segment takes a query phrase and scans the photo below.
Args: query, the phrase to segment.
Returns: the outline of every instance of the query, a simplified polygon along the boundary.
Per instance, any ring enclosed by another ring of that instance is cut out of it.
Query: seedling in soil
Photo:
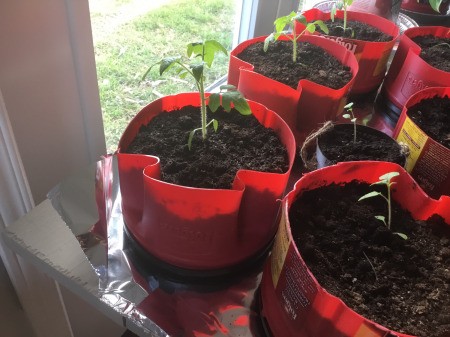
[[[188,148],[191,149],[193,137],[197,131],[201,131],[203,140],[207,138],[207,128],[212,125],[216,132],[218,128],[218,121],[214,119],[207,121],[207,104],[213,113],[221,106],[228,112],[231,110],[232,106],[243,115],[250,115],[252,112],[247,102],[241,93],[232,85],[224,85],[220,87],[219,93],[211,93],[207,98],[204,86],[205,78],[204,74],[205,66],[211,68],[214,58],[217,53],[222,53],[227,55],[227,51],[223,45],[214,40],[208,40],[206,41],[187,44],[186,57],[179,56],[167,57],[149,67],[141,79],[145,79],[154,66],[159,65],[159,74],[162,75],[171,68],[175,68],[178,75],[182,80],[189,75],[193,77],[199,93],[201,105],[200,109],[201,113],[201,127],[190,131],[188,138]]]
[[[348,119],[352,122],[354,127],[353,138],[353,142],[356,143],[356,125],[357,117],[356,119],[353,113],[353,102],[351,102],[347,104],[344,107],[345,110],[351,114],[349,114],[347,113],[342,115],[343,118]]]
[[[375,276],[375,279],[377,282],[378,278],[375,267],[374,266],[369,258],[363,250],[363,254],[371,267],[373,271]]]
[[[439,8],[441,4],[446,2],[448,0],[429,0],[430,7],[431,6],[436,12],[440,12],[439,9]],[[416,1],[419,3],[419,0]]]
[[[330,14],[331,19],[334,23],[334,19],[336,14],[337,9],[343,10],[344,12],[344,20],[343,18],[344,25],[342,28],[345,36],[346,31],[349,30],[351,31],[351,37],[355,36],[354,35],[354,32],[352,28],[348,27],[347,26],[347,7],[351,5],[353,2],[353,0],[342,0],[334,3],[331,9]]]
[[[430,49],[435,48],[442,46],[446,46],[446,47],[450,48],[450,44],[445,42],[443,42],[438,44],[437,44],[431,47]],[[450,33],[450,30],[449,31]]]
[[[383,222],[385,226],[389,229],[391,229],[391,186],[397,182],[391,181],[394,177],[399,176],[399,172],[389,172],[379,177],[379,181],[371,184],[370,186],[377,185],[385,185],[387,189],[387,197],[382,193],[377,191],[373,191],[366,194],[359,198],[358,201],[374,197],[380,196],[386,201],[388,210],[388,218],[387,223],[385,216],[381,215],[376,215],[375,218]],[[407,236],[403,233],[393,232],[398,235],[402,238],[406,240]]]
[[[293,52],[292,56],[293,62],[297,62],[297,42],[299,38],[307,32],[314,33],[319,27],[324,33],[328,34],[329,32],[328,28],[322,20],[318,20],[308,23],[305,16],[297,13],[293,11],[289,15],[277,18],[274,23],[275,27],[275,32],[271,33],[264,41],[264,51],[267,52],[270,43],[278,40],[280,36],[285,35],[293,44]],[[297,34],[295,28],[295,22],[299,22],[307,27],[303,31]],[[289,29],[285,30],[286,26]]]

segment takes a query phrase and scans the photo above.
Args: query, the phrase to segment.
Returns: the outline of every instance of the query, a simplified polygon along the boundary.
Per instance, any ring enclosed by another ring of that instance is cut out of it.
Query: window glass
[[[241,0],[89,0],[98,81],[108,153],[115,151],[121,134],[131,118],[145,105],[162,96],[179,92],[195,91],[195,85],[188,77],[184,81],[169,73],[160,77],[156,66],[145,81],[140,80],[148,67],[166,56],[185,54],[187,43],[209,39],[214,39],[220,42],[230,51],[232,47],[237,13],[240,13]],[[222,55],[216,59],[213,69],[207,71],[207,86],[215,82],[227,73],[228,65],[228,56]]]

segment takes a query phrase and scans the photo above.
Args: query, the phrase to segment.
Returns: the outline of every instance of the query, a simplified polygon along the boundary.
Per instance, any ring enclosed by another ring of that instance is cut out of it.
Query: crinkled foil
[[[83,172],[64,181],[52,190],[48,196],[54,207],[74,234],[99,278],[98,298],[121,314],[142,330],[144,336],[201,337],[216,336],[253,337],[266,336],[258,313],[255,293],[261,280],[261,268],[258,267],[242,276],[222,285],[207,284],[203,285],[192,285],[170,281],[149,271],[147,266],[134,266],[124,244],[124,224],[121,209],[121,200],[116,156],[112,155],[105,158]]]

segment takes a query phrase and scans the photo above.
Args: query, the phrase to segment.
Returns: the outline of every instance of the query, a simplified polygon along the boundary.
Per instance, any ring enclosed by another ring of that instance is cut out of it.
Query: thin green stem
[[[293,62],[296,62],[297,58],[297,40],[294,36],[293,43]]]
[[[366,259],[370,265],[373,271],[375,276],[375,280],[377,281],[378,279],[376,271],[374,266],[369,258],[363,250],[363,253]]]
[[[202,134],[202,138],[206,140],[207,132],[207,116],[206,99],[204,91],[204,87],[203,78],[202,78],[199,83],[198,87],[199,87],[200,96],[201,100],[201,120]]]
[[[348,6],[344,5],[344,35],[345,37],[345,33],[347,29],[347,7]]]
[[[202,71],[202,75],[200,78],[199,85],[198,83],[201,102],[201,118],[202,136],[203,140],[206,139],[207,133],[207,116],[206,99],[205,95],[204,88],[203,69]],[[202,53],[202,61],[204,60],[205,52],[205,48],[203,44]]]
[[[386,184],[387,188],[387,192],[388,196],[387,198],[388,208],[388,229],[392,228],[391,227],[391,194],[390,183]]]
[[[198,83],[196,80],[196,85],[198,90],[200,94],[200,100],[201,108],[200,106],[201,114],[201,124],[202,138],[205,139],[207,135],[207,115],[206,100],[204,88],[204,84],[203,75],[201,79]],[[177,62],[180,66],[184,68],[191,76],[195,78],[195,77],[192,71],[186,66],[182,63],[181,62]]]

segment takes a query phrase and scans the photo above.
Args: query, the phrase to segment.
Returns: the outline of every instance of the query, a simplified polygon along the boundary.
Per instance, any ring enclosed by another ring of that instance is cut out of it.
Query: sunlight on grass
[[[188,43],[202,40],[215,39],[231,50],[233,26],[235,21],[235,1],[225,0],[172,0],[167,4],[150,10],[145,14],[122,23],[115,13],[129,5],[134,0],[109,0],[110,7],[106,9],[99,5],[98,13],[91,6],[98,79],[108,153],[115,151],[119,139],[127,123],[142,107],[160,96],[179,92],[194,91],[194,82],[187,78],[186,81],[171,78],[169,74],[160,78],[156,68],[145,81],[141,82],[141,78],[149,66],[157,62],[163,57],[171,55],[184,54]],[[228,56],[217,57],[212,70],[208,70],[207,85],[226,74],[228,66]],[[121,24],[116,29],[107,23],[108,18]],[[97,32],[96,28],[103,29],[103,33]],[[103,2],[106,0],[90,0]]]

